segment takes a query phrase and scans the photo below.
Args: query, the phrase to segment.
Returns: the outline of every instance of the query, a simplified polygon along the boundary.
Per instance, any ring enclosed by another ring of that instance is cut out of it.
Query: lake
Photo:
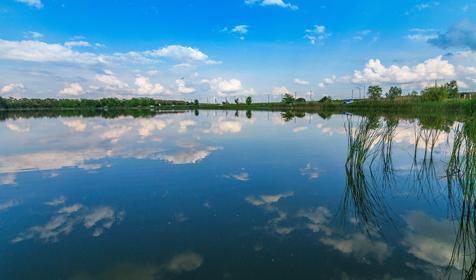
[[[435,116],[412,118],[298,113],[226,111],[187,111],[144,116],[67,116],[5,117],[0,123],[0,279],[325,279],[430,279],[474,277],[475,220],[476,128],[474,121],[460,122]]]

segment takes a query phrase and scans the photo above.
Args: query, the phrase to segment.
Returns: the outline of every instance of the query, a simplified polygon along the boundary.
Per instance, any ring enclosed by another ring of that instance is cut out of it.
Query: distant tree
[[[305,103],[306,101],[306,99],[304,98],[297,98],[295,101],[295,102],[300,103]]]
[[[450,98],[455,98],[459,97],[459,90],[458,86],[457,81],[453,80],[451,81],[445,85],[448,91],[448,94]]]
[[[381,98],[383,91],[383,89],[379,86],[369,86],[368,90],[368,94],[371,99],[376,99]]]
[[[283,96],[282,101],[282,102],[286,104],[290,104],[294,103],[295,99],[294,96],[288,93],[287,93]]]
[[[239,104],[239,99],[237,98],[234,99],[235,104],[239,105],[237,104]]]
[[[246,99],[246,103],[247,105],[251,105],[252,103],[252,97],[250,96],[249,95]]]
[[[414,90],[410,93],[410,96],[418,96],[419,95],[418,91]]]
[[[402,94],[402,89],[398,87],[392,86],[389,90],[388,94],[387,92],[387,97],[393,100],[397,97],[401,96]]]
[[[317,102],[322,103],[328,103],[332,102],[332,98],[328,96],[326,96],[322,98]]]
[[[194,100],[194,105],[197,106],[199,105],[199,100],[197,99]]]
[[[422,94],[422,96],[423,100],[428,101],[442,101],[448,98],[448,89],[445,84],[445,86],[441,86],[429,87],[424,90]]]

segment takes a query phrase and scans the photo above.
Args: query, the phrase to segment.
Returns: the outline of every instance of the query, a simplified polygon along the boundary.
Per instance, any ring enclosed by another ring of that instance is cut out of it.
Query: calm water
[[[439,279],[444,277],[459,278],[470,275],[474,252],[474,197],[474,141],[468,124],[442,122],[438,120],[394,120],[338,115],[325,119],[316,114],[296,117],[291,114],[252,112],[202,111],[160,115],[148,118],[121,117],[110,119],[91,117],[8,119],[0,123],[0,279],[322,279]]]

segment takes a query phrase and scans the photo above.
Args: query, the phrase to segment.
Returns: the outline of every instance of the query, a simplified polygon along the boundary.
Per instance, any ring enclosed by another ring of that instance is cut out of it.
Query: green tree
[[[294,96],[288,93],[287,93],[283,96],[282,101],[282,102],[286,104],[290,104],[294,103],[295,99]]]
[[[369,86],[368,90],[368,94],[371,99],[377,99],[381,97],[383,92],[383,89],[379,86]]]
[[[194,105],[197,106],[199,105],[199,100],[197,99],[194,100]]]
[[[458,86],[457,81],[453,80],[451,81],[445,85],[448,91],[448,94],[450,98],[455,98],[459,97],[459,90]]]
[[[317,102],[322,103],[328,103],[332,102],[332,98],[328,96],[326,96],[322,98]]]
[[[445,86],[428,87],[423,91],[422,96],[423,100],[428,101],[442,101],[448,98],[448,89],[445,84]]]
[[[237,104],[239,104],[239,99],[237,98],[234,99],[235,104],[239,105]]]
[[[387,92],[387,97],[393,100],[397,97],[402,96],[402,89],[398,87],[392,86],[389,90],[388,94]]]
[[[246,99],[246,103],[247,105],[251,105],[252,103],[252,97],[250,96],[249,95]]]

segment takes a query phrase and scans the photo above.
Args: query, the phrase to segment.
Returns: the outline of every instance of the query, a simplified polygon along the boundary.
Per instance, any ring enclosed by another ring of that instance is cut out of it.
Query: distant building
[[[471,99],[476,98],[476,92],[462,92],[461,94],[462,98],[467,99]]]

